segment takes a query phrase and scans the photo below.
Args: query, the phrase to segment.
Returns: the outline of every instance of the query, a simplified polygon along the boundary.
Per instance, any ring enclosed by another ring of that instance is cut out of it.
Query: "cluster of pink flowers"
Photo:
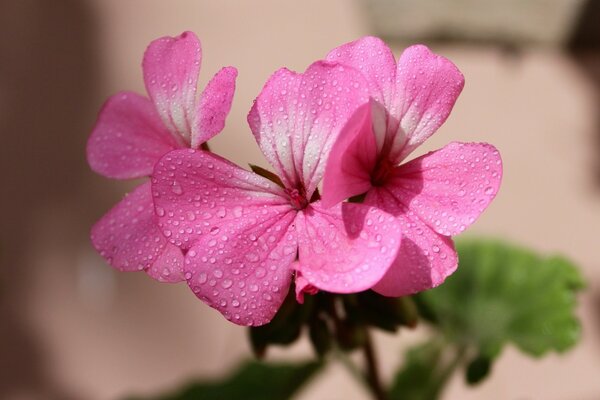
[[[272,319],[295,281],[297,301],[314,292],[353,293],[371,289],[387,297],[408,295],[437,286],[457,268],[458,259],[451,238],[473,223],[497,194],[502,174],[501,156],[493,146],[483,143],[452,143],[439,150],[401,164],[411,152],[433,134],[447,118],[465,82],[461,73],[451,62],[419,44],[405,50],[397,62],[389,48],[379,38],[367,37],[338,47],[300,74],[283,68],[273,74],[258,95],[247,117],[251,132],[275,173],[247,171],[201,146],[224,128],[235,88],[236,69],[228,66],[217,73],[199,96],[196,89],[202,54],[199,39],[188,31],[175,38],[167,37],[154,40],[145,52],[143,62],[144,79],[149,98],[125,91],[112,96],[103,107],[88,143],[88,160],[93,170],[105,176],[118,179],[149,177],[96,223],[92,230],[92,243],[109,264],[122,271],[143,271],[163,283],[185,281],[197,296],[237,325],[263,325]]]

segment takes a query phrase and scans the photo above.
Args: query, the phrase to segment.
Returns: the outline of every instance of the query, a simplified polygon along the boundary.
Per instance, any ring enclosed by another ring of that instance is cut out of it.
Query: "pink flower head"
[[[223,68],[215,75],[201,94],[197,95],[197,83],[202,56],[200,42],[193,32],[185,32],[177,37],[163,37],[152,42],[144,53],[143,72],[145,84],[150,99],[132,92],[121,92],[109,98],[100,112],[87,145],[87,159],[93,171],[110,178],[123,179],[144,177],[150,175],[156,162],[166,153],[176,148],[189,147],[196,148],[222,130],[231,105],[237,72],[235,68],[229,67]],[[93,226],[91,236],[93,245],[112,266],[123,271],[145,270],[151,276],[161,281],[172,282],[182,281],[183,254],[180,249],[168,242],[157,227],[149,181],[137,187]]]
[[[414,293],[437,286],[456,269],[458,260],[450,236],[458,234],[474,222],[496,195],[501,181],[502,167],[499,153],[493,146],[483,143],[452,143],[439,150],[399,165],[411,152],[433,134],[446,119],[463,87],[464,79],[459,70],[448,60],[431,52],[427,47],[420,45],[410,47],[403,52],[397,64],[391,51],[381,40],[373,37],[367,37],[335,48],[326,58],[361,71],[367,80],[371,101],[359,110],[341,132],[334,146],[325,172],[322,205],[327,208],[351,196],[366,194],[364,204],[377,207],[395,216],[402,227],[402,243],[397,258],[385,275],[372,289],[385,296],[400,296]]]
[[[171,243],[180,247],[186,252],[184,268],[186,281],[196,295],[236,324],[261,325],[270,321],[286,297],[295,270],[299,281],[297,287],[299,297],[318,289],[340,293],[356,292],[368,289],[381,279],[396,256],[400,241],[400,227],[394,217],[374,207],[347,203],[325,209],[317,199],[317,186],[323,175],[327,156],[339,132],[357,108],[368,100],[366,83],[358,71],[328,62],[316,62],[301,75],[283,68],[272,75],[257,98],[248,118],[251,129],[263,153],[280,177],[282,185],[243,169],[211,153],[192,150],[177,150],[165,155],[153,170],[152,191],[160,228]]]

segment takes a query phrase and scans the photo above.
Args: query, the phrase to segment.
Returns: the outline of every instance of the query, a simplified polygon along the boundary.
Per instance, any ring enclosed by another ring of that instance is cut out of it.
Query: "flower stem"
[[[366,378],[373,395],[376,400],[388,400],[387,394],[381,381],[376,355],[369,331],[365,328],[365,338],[363,348],[366,364]]]

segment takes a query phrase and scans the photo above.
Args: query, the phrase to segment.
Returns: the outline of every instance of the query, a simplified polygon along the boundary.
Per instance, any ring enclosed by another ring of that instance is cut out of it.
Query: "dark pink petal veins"
[[[299,248],[299,261],[297,268],[308,283],[318,289],[336,293],[352,293],[369,289],[380,280],[387,271],[396,256],[401,238],[400,225],[393,216],[374,207],[349,203],[339,204],[329,209],[323,209],[317,201],[299,213],[296,220]]]
[[[191,142],[191,147],[196,148],[223,130],[226,118],[231,108],[235,87],[235,83],[237,75],[237,70],[233,67],[225,67],[218,72],[210,81],[200,96],[196,117],[196,121],[193,126]]]
[[[140,185],[114,207],[93,226],[91,234],[91,239],[95,248],[107,261],[110,265],[122,271],[132,271],[147,270],[151,276],[161,281],[174,282],[183,280],[183,256],[180,250],[169,245],[166,240],[160,232],[156,223],[150,190],[150,182]]]
[[[146,49],[143,60],[143,69],[145,85],[148,93],[164,123],[172,133],[181,137],[189,144],[191,140],[192,127],[195,119],[196,107],[195,103],[198,77],[202,58],[200,41],[193,32],[185,32],[177,37],[164,37],[154,40]]]
[[[204,235],[218,233],[223,224],[232,221],[241,226],[252,226],[260,222],[259,218],[268,219],[287,213],[291,207],[283,189],[265,178],[241,168],[217,155],[199,150],[186,149],[173,151],[164,156],[156,165],[152,179],[152,191],[160,229],[170,242],[186,250],[190,248]]]
[[[424,223],[410,210],[406,210],[402,204],[384,188],[379,187],[371,190],[365,200],[366,204],[374,205],[396,216],[402,231],[402,242],[396,258],[385,275],[372,289],[385,296],[395,297],[413,294],[439,285],[456,270],[458,259],[451,239],[437,233]]]
[[[146,98],[131,92],[121,92],[108,99],[100,112],[87,144],[87,156],[89,164],[94,171],[100,174],[111,178],[124,179],[148,176],[152,173],[153,166],[164,154],[178,146],[176,141],[165,127],[156,112],[152,103]]]
[[[312,64],[302,75],[283,69],[277,71],[264,86],[249,114],[248,121],[254,135],[265,156],[280,176],[286,187],[293,188],[303,187],[306,191],[306,197],[310,198],[322,178],[329,153],[334,142],[343,127],[359,106],[368,101],[368,90],[366,82],[360,73],[352,68],[322,61]]]
[[[387,183],[386,188],[398,201],[413,212],[436,232],[448,236],[459,234],[474,222],[493,200],[499,190],[502,174],[502,163],[499,153],[494,146],[484,143],[461,143],[453,142],[439,150],[429,153],[396,168],[392,179]]]
[[[455,65],[447,59],[433,53],[426,47],[422,45],[416,45],[408,48],[403,52],[398,62],[396,77],[396,91],[390,112],[393,117],[401,122],[392,145],[390,160],[398,163],[436,131],[448,117],[464,85],[464,77]]]

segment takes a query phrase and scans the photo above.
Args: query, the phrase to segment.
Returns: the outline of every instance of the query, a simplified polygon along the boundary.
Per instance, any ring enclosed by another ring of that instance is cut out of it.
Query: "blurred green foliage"
[[[268,364],[256,361],[247,361],[233,374],[223,379],[216,381],[201,381],[190,384],[186,387],[171,394],[163,395],[150,398],[156,400],[262,400],[266,399],[273,400],[286,400],[293,396],[323,365],[318,362],[307,362],[299,364]],[[139,400],[142,398],[133,398],[130,400]]]
[[[487,377],[490,372],[494,361],[506,344],[512,344],[530,356],[539,357],[551,351],[562,352],[569,349],[576,344],[580,336],[580,324],[575,314],[576,295],[584,286],[583,279],[574,265],[562,257],[542,257],[527,249],[498,241],[486,240],[472,240],[458,242],[459,269],[440,287],[418,294],[415,298],[421,316],[429,321],[433,329],[433,336],[431,340],[408,351],[403,365],[396,376],[390,392],[391,399],[428,400],[437,399],[448,379],[459,366],[465,366],[465,378],[468,384],[477,384]]]

